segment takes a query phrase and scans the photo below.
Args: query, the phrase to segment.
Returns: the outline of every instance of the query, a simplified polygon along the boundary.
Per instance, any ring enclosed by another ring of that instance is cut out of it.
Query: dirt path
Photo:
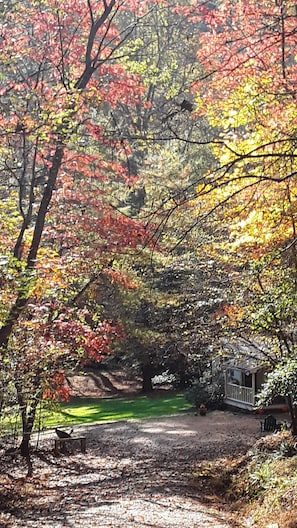
[[[160,419],[100,425],[77,429],[76,433],[85,433],[87,437],[87,455],[76,452],[55,457],[52,452],[54,435],[42,438],[40,456],[34,461],[35,477],[25,483],[21,477],[16,486],[19,499],[14,512],[8,503],[0,518],[0,526],[12,528],[22,527],[91,528],[225,528],[239,526],[226,505],[221,504],[212,491],[203,489],[203,482],[197,483],[193,477],[193,471],[198,468],[200,461],[211,460],[245,451],[259,436],[259,418],[252,416],[215,411],[205,417],[185,415]],[[19,478],[23,470],[19,465]]]

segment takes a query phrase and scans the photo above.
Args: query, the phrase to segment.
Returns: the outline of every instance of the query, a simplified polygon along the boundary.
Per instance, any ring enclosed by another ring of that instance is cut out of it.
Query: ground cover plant
[[[210,487],[220,495],[232,503],[232,508],[240,513],[241,519],[245,519],[245,526],[251,526],[257,528],[266,528],[270,526],[277,528],[297,528],[297,511],[295,498],[297,491],[297,479],[296,475],[297,463],[297,441],[289,431],[261,437],[246,454],[235,457],[222,458],[202,464],[195,474],[195,478],[204,480],[206,487]]]

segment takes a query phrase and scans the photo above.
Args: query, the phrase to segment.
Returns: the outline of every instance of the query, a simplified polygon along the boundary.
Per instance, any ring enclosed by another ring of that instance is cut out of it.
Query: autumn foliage
[[[23,430],[27,439],[32,429],[38,398],[63,396],[63,368],[88,359],[98,362],[111,350],[115,342],[123,338],[123,330],[119,322],[102,320],[96,301],[86,311],[80,309],[79,297],[106,269],[112,279],[129,286],[128,281],[117,266],[118,257],[144,245],[150,235],[148,226],[120,214],[117,209],[117,196],[135,182],[136,175],[129,173],[126,162],[130,147],[124,139],[110,132],[110,113],[121,101],[128,105],[139,103],[143,90],[141,77],[130,72],[119,60],[123,44],[131,35],[139,17],[143,17],[154,1],[141,5],[137,2],[111,0],[107,2],[39,0],[20,3],[3,2],[0,50],[1,58],[1,178],[0,239],[1,261],[1,322],[0,335],[2,370],[2,404],[5,405],[5,388],[13,379],[23,419]],[[16,366],[12,369],[7,367],[11,362]]]
[[[198,189],[199,205],[202,197],[206,215],[212,210],[226,227],[225,238],[221,243],[222,261],[233,271],[233,304],[224,307],[219,314],[227,328],[237,326],[237,334],[247,339],[260,339],[266,353],[263,361],[272,371],[278,363],[290,365],[290,358],[296,358],[296,280],[297,274],[296,233],[296,82],[297,68],[295,55],[297,14],[295,2],[289,1],[226,1],[217,5],[205,5],[201,12],[199,5],[182,8],[188,19],[203,24],[197,57],[201,65],[201,74],[193,86],[196,99],[196,110],[198,115],[206,117],[214,130],[213,150],[218,160],[216,170],[209,171],[206,182]],[[294,433],[297,429],[296,411],[292,405],[292,392],[287,393]],[[285,393],[275,385],[269,396]],[[219,204],[223,205],[223,214],[218,213]]]
[[[123,289],[136,289],[137,282],[124,267],[142,247],[157,247],[178,243],[179,232],[185,230],[183,251],[193,251],[205,264],[210,260],[233,284],[223,298],[211,322],[221,320],[224,333],[228,327],[233,336],[239,328],[273,337],[273,348],[291,353],[295,346],[293,326],[297,268],[296,245],[296,37],[297,12],[293,0],[265,1],[179,2],[121,0],[97,1],[81,0],[1,2],[0,64],[1,128],[0,167],[0,281],[1,289],[0,312],[1,402],[5,407],[8,387],[14,384],[27,438],[33,427],[34,416],[29,414],[40,399],[64,397],[63,378],[64,369],[90,360],[99,362],[125,338],[120,318],[106,318],[97,294],[101,277]],[[130,211],[123,197],[134,192],[140,175],[143,204],[148,196],[153,209],[142,216]],[[171,39],[181,27],[186,53],[177,56],[182,44]],[[135,150],[142,161],[141,169],[131,162]],[[143,34],[138,32],[141,22],[150,20]],[[172,22],[172,34],[163,30]],[[168,56],[163,55],[168,41]]]

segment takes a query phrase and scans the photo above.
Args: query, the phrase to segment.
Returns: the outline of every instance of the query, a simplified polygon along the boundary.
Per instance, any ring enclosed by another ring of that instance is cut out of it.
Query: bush
[[[190,388],[185,392],[185,396],[186,400],[196,408],[203,404],[209,409],[222,409],[224,405],[224,395],[223,384],[221,380],[215,382],[211,382],[203,379],[198,380],[194,381]]]

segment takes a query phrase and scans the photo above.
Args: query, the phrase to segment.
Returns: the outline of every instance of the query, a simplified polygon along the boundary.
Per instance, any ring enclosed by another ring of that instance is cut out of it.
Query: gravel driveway
[[[243,452],[260,437],[259,417],[215,410],[204,417],[185,414],[166,418],[137,421],[121,422],[77,428],[74,434],[85,434],[87,438],[87,454],[76,451],[63,455],[54,456],[52,449],[54,433],[41,439],[39,456],[34,459],[35,474],[25,484],[21,476],[23,469],[19,464],[15,477],[19,470],[19,507],[8,508],[0,515],[0,527],[95,528],[228,528],[238,525],[226,505],[219,503],[217,497],[198,486],[192,473],[199,467],[199,461],[211,460]]]

